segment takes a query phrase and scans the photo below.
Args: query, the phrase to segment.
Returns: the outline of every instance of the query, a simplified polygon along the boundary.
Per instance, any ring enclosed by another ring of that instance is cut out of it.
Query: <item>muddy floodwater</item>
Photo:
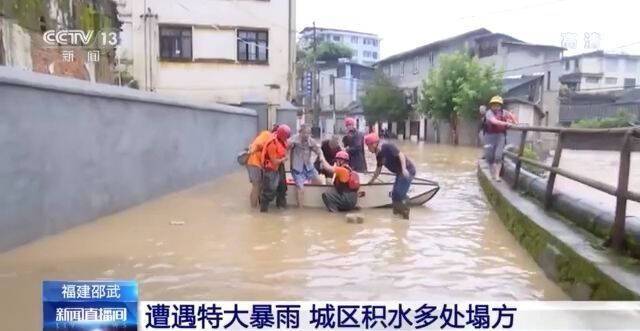
[[[477,182],[475,163],[480,150],[468,148],[406,143],[399,145],[416,164],[419,175],[438,181],[442,187],[440,193],[423,207],[413,209],[410,222],[393,218],[389,209],[364,210],[364,224],[345,223],[344,214],[330,214],[322,210],[288,210],[262,214],[249,208],[247,175],[241,170],[213,181],[145,203],[141,205],[0,254],[0,310],[5,330],[35,330],[41,328],[41,281],[47,279],[134,279],[139,282],[141,299],[204,300],[424,300],[442,299],[555,300],[569,299],[542,271],[506,229],[489,206]]]

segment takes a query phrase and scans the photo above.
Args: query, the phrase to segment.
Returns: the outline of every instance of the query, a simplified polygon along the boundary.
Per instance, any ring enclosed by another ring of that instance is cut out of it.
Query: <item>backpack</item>
[[[350,190],[357,191],[359,190],[360,186],[359,176],[357,172],[353,171],[350,171],[350,174],[349,179],[347,183],[347,186]]]

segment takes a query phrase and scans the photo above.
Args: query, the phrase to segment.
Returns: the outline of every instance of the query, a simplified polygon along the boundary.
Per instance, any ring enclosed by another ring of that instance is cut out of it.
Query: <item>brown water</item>
[[[586,151],[564,150],[561,156],[560,168],[566,169],[588,178],[591,178],[617,187],[618,183],[618,176],[620,160],[620,153],[611,151]],[[614,213],[616,205],[616,199],[615,197],[569,179],[559,176],[556,182],[558,189],[589,202]],[[632,152],[629,182],[629,190],[636,192],[640,192],[640,153]],[[640,218],[640,203],[629,201],[627,205],[627,215],[632,215]]]
[[[414,160],[420,174],[440,182],[442,191],[424,207],[413,209],[410,222],[393,218],[389,209],[364,210],[365,224],[349,224],[344,221],[344,215],[327,213],[322,210],[298,210],[276,211],[267,215],[248,209],[248,188],[245,172],[240,171],[212,182],[170,195],[20,247],[0,255],[0,313],[6,330],[35,330],[41,327],[40,286],[44,279],[134,279],[139,282],[141,299],[206,300],[420,300],[453,299],[556,300],[568,298],[557,286],[545,277],[541,270],[504,227],[486,201],[477,183],[475,163],[479,150],[446,146],[401,144],[401,148]],[[182,221],[185,225],[171,225],[171,221]],[[30,324],[19,328],[25,320]]]

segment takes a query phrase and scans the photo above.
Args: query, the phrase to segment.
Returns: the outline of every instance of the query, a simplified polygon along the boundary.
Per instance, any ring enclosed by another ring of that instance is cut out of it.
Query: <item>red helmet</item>
[[[344,122],[345,126],[355,126],[356,122],[354,118],[348,117],[346,118],[345,118]]]
[[[350,158],[348,153],[344,151],[340,151],[336,153],[335,159],[340,159],[345,161],[349,161],[349,157]]]
[[[371,134],[367,134],[364,138],[364,141],[366,145],[371,145],[379,142],[380,138],[379,137],[376,133],[369,133]]]
[[[286,140],[290,137],[291,131],[290,127],[289,126],[285,124],[280,124],[282,125],[279,125],[276,131],[276,137],[281,140]]]

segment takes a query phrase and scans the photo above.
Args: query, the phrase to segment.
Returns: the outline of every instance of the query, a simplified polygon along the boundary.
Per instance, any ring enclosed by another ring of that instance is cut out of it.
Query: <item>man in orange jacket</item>
[[[286,124],[280,124],[276,130],[275,136],[266,143],[263,152],[263,174],[262,191],[260,199],[260,212],[268,212],[268,207],[271,202],[276,196],[278,192],[278,187],[282,181],[279,171],[280,166],[287,160],[287,140],[290,138],[291,130]]]
[[[264,130],[254,140],[249,147],[249,155],[246,166],[248,174],[249,180],[252,186],[250,197],[251,206],[254,208],[258,207],[259,195],[260,195],[263,177],[263,171],[262,167],[263,161],[262,155],[264,145],[274,136],[270,131]]]

